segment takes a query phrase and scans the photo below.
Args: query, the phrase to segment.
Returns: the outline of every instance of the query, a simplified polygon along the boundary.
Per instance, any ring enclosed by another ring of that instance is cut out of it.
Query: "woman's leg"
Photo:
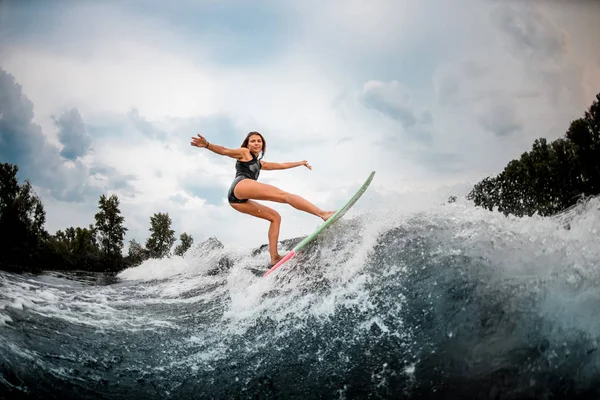
[[[276,211],[268,207],[248,199],[248,201],[244,203],[229,203],[233,208],[240,212],[270,221],[269,232],[268,230],[269,250],[272,265],[277,263],[281,257],[278,253],[277,245],[281,220],[280,214]]]
[[[336,212],[330,211],[324,211],[317,207],[300,196],[286,192],[274,186],[262,183],[249,179],[244,179],[235,186],[234,193],[237,198],[244,199],[267,200],[282,203],[286,203],[297,209],[317,216],[321,218],[325,221]]]

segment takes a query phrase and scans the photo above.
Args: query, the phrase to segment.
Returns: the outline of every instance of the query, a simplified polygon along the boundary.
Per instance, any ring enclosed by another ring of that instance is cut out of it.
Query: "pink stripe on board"
[[[278,268],[284,263],[288,260],[295,255],[295,252],[292,250],[276,263],[271,269],[266,272],[263,276],[264,277],[268,275],[273,271]]]

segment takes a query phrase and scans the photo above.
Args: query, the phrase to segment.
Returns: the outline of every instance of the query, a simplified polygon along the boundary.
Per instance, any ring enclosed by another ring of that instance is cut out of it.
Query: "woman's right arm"
[[[249,150],[246,148],[229,149],[217,144],[209,143],[204,137],[197,133],[197,137],[192,137],[191,145],[196,147],[205,148],[217,154],[231,157],[239,160],[244,159],[249,159],[253,158],[249,155]]]

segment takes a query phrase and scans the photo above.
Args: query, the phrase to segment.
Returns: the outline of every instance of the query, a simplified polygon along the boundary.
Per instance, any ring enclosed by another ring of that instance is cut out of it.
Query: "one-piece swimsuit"
[[[251,152],[252,160],[246,162],[238,160],[235,165],[236,170],[236,174],[234,179],[228,191],[228,201],[231,203],[244,203],[248,201],[248,199],[238,199],[234,194],[234,188],[241,180],[246,179],[250,179],[257,180],[260,174],[261,166],[260,159]]]

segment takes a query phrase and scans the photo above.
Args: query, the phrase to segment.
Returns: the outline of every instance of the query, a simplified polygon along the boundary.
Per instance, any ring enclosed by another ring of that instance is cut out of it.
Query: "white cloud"
[[[177,55],[151,47],[146,43],[122,42],[106,44],[98,43],[99,48],[93,59],[78,59],[65,54],[58,54],[39,48],[18,48],[5,62],[6,68],[15,75],[18,81],[23,82],[24,89],[35,102],[38,113],[46,114],[60,107],[77,107],[87,114],[127,113],[133,105],[143,114],[156,117],[165,115],[178,116],[206,115],[212,111],[213,93],[217,92],[207,72],[202,71],[201,67]]]
[[[454,143],[446,143],[450,149],[456,148],[457,144],[470,151],[472,163],[480,173],[497,173],[513,158],[530,149],[534,139],[544,136],[550,140],[563,136],[571,120],[579,117],[591,103],[590,91],[597,93],[600,89],[600,83],[584,72],[596,69],[589,64],[599,52],[575,55],[570,52],[574,38],[580,34],[568,34],[564,25],[558,26],[555,20],[550,20],[542,4],[537,2],[500,4],[490,8],[488,20],[493,23],[495,39],[480,53],[473,51],[469,55],[459,54],[451,60],[439,65],[433,77],[434,88],[438,105],[434,110],[436,119],[441,119],[452,126]],[[570,25],[569,32],[577,32],[576,27]],[[458,121],[464,122],[463,129],[459,127]],[[582,85],[587,79],[591,86]],[[584,103],[580,98],[588,98]]]
[[[200,35],[142,12],[128,17],[115,6],[77,5],[60,18],[55,34],[42,41],[13,42],[2,54],[2,66],[14,74],[35,107],[35,119],[51,142],[59,143],[50,117],[76,107],[93,136],[88,162],[113,168],[121,177],[132,175],[132,189],[119,191],[130,236],[145,238],[153,212],[169,212],[177,228],[198,236],[214,234],[225,242],[243,243],[249,230],[255,244],[267,242],[265,222],[237,214],[229,205],[209,204],[200,198],[202,190],[225,194],[234,173],[232,160],[189,146],[190,136],[201,131],[214,144],[237,145],[250,129],[264,132],[270,147],[266,158],[275,161],[309,160],[314,170],[263,171],[261,180],[300,194],[324,208],[338,205],[374,170],[378,171],[372,190],[400,192],[417,187],[432,191],[437,187],[460,185],[499,171],[507,162],[529,148],[534,138],[562,136],[572,118],[580,116],[600,89],[600,57],[585,42],[577,24],[562,17],[554,8],[537,2],[531,9],[474,1],[459,6],[417,1],[379,1],[367,3],[353,0],[349,2],[296,2],[286,6],[295,25],[286,27],[289,42],[265,62],[219,63],[213,56],[217,47],[236,42],[236,36]],[[285,205],[271,204],[284,215],[281,238],[307,233],[319,222]],[[86,220],[54,201],[48,201],[52,229]],[[226,129],[207,122],[210,117],[224,115],[231,125]],[[410,63],[432,73],[409,69]],[[364,106],[366,94],[375,110]],[[115,133],[98,134],[110,128],[115,123]],[[93,215],[95,204],[89,206],[91,222]]]
[[[328,2],[324,4],[320,2],[308,1],[297,4],[300,11],[305,12],[305,22],[309,28],[325,32],[329,38],[336,40],[342,46],[358,47],[362,50],[377,47],[383,48],[397,45],[407,40],[406,36],[397,34],[402,30],[411,31],[417,25],[418,17],[423,8],[418,1],[410,0],[376,0],[368,2],[357,0],[349,0],[342,2]]]
[[[414,108],[410,94],[406,88],[398,82],[394,81],[387,83],[372,80],[364,83],[362,94],[362,100],[366,107],[375,109],[387,116],[393,119],[400,121],[405,128],[409,128],[415,125],[418,121],[416,113],[413,109]]]

